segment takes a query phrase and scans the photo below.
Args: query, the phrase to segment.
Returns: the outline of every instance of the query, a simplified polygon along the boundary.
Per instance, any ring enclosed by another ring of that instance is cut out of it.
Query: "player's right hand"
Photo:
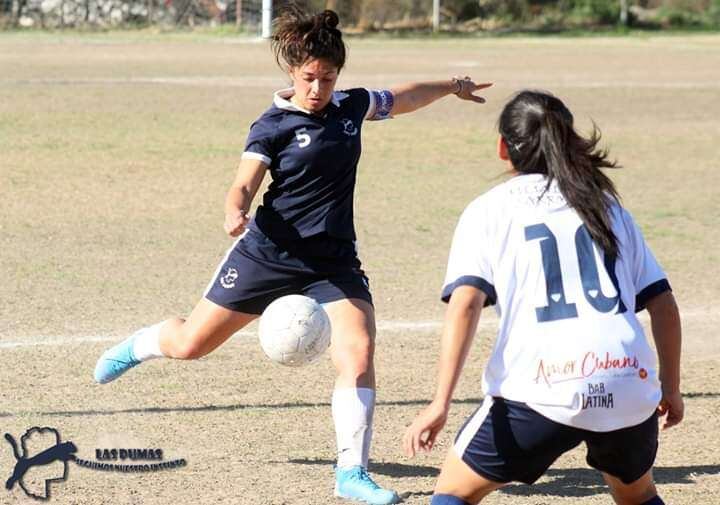
[[[670,392],[663,391],[661,400],[657,410],[659,416],[666,416],[662,428],[665,429],[672,427],[680,423],[684,416],[684,402],[680,391]]]
[[[405,454],[409,457],[413,457],[419,451],[429,451],[433,448],[436,438],[446,423],[448,415],[448,408],[439,403],[433,402],[417,416],[413,422],[407,429],[403,438],[403,446]]]
[[[243,233],[249,221],[246,211],[242,209],[237,209],[237,211],[226,213],[224,225],[224,229],[227,234],[233,237],[237,237]]]
[[[458,98],[471,101],[482,104],[486,102],[484,98],[474,94],[475,92],[491,87],[494,83],[475,83],[470,76],[460,77],[458,76],[453,78],[454,82],[459,83],[459,89],[454,93]]]

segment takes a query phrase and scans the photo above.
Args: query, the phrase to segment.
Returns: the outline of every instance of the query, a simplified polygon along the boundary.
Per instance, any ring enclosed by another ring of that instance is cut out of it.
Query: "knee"
[[[203,357],[206,353],[203,344],[203,339],[196,332],[188,331],[183,328],[179,328],[173,340],[173,358],[184,360],[193,360]]]
[[[199,347],[191,344],[185,344],[175,348],[173,358],[183,360],[191,360],[198,359],[204,355]]]
[[[618,480],[606,479],[611,485],[611,493],[615,501],[621,505],[633,505],[637,504],[646,505],[662,505],[663,501],[657,496],[657,490],[652,479],[650,471],[645,476],[630,484],[626,484],[622,483]]]
[[[354,375],[359,376],[368,373],[373,367],[374,343],[369,339],[352,343],[335,347],[332,351],[332,355],[333,361],[338,372],[342,375]]]

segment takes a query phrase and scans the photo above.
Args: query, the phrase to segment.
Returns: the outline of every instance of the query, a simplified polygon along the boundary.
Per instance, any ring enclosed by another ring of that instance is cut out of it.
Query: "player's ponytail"
[[[597,147],[600,140],[600,132],[595,125],[590,138],[583,138],[574,131],[572,114],[559,99],[547,93],[532,91],[523,91],[514,97],[504,108],[500,116],[499,130],[508,147],[508,154],[515,170],[522,173],[541,173],[547,175],[547,190],[554,179],[568,204],[578,213],[595,242],[609,255],[616,256],[618,252],[617,239],[611,228],[609,208],[619,197],[613,183],[600,169],[618,167],[616,163],[608,159],[608,152]]]
[[[322,58],[330,62],[340,70],[345,65],[346,51],[341,32],[337,27],[339,23],[339,17],[334,11],[326,10],[314,15],[308,15],[292,2],[280,15],[275,21],[275,29],[271,42],[272,48],[279,66],[286,70],[293,67],[299,67],[309,60]]]

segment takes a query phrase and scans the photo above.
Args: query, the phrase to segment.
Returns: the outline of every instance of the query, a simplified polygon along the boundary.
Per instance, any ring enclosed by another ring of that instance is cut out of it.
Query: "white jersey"
[[[483,377],[484,394],[527,403],[533,409],[556,422],[594,431],[609,431],[639,424],[647,419],[656,408],[661,397],[655,354],[649,345],[635,313],[643,308],[648,300],[670,288],[665,276],[629,213],[617,204],[611,210],[612,228],[618,240],[619,254],[617,258],[608,257],[595,245],[577,213],[568,207],[555,182],[543,196],[547,180],[541,173],[514,177],[474,200],[462,214],[454,235],[443,292],[443,300],[448,301],[454,289],[462,285],[476,286],[487,295],[486,305],[495,305],[500,319],[496,343]]]

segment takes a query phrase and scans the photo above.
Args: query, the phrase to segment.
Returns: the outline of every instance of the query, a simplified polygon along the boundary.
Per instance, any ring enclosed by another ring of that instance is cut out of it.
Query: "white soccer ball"
[[[276,299],[264,310],[259,323],[259,338],[261,346],[267,356],[272,360],[283,365],[296,367],[305,365],[318,358],[330,345],[331,329],[330,320],[322,306],[311,298],[300,295],[288,295]]]

